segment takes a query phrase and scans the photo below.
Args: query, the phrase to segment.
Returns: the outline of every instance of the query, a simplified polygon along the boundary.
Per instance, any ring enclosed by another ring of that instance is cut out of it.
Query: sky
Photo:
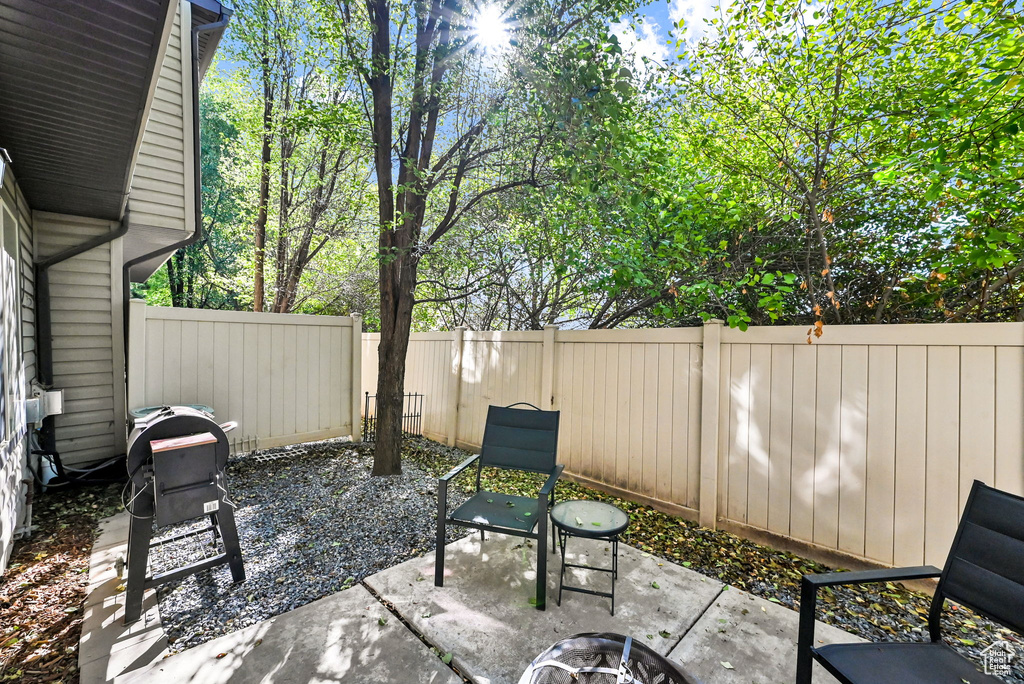
[[[687,37],[692,40],[702,36],[706,26],[703,19],[709,18],[716,13],[715,7],[720,4],[720,0],[655,0],[640,9],[638,13],[644,20],[638,25],[634,25],[627,21],[615,24],[612,27],[625,50],[632,52],[639,59],[643,57],[662,62],[668,59],[674,51],[667,43],[670,40],[674,41],[678,34],[674,26],[679,20],[684,19]]]

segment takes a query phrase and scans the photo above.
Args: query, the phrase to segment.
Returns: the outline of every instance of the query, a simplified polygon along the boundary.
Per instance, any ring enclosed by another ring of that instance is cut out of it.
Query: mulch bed
[[[99,520],[119,510],[118,486],[56,490],[37,496],[33,510],[33,520],[37,526],[29,539],[16,543],[7,570],[0,578],[0,682],[14,681],[26,684],[49,682],[78,683],[78,649],[88,577],[89,559]]]

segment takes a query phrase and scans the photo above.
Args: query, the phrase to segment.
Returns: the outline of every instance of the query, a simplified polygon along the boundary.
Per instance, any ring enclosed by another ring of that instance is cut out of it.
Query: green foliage
[[[1020,317],[1024,303],[1019,290],[1021,225],[1021,38],[1019,2],[878,4],[864,0],[817,5],[749,0],[730,4],[698,42],[678,42],[678,62],[659,71],[635,101],[595,131],[586,158],[571,170],[572,188],[560,188],[559,200],[571,202],[573,216],[587,216],[594,232],[593,248],[576,265],[600,259],[603,275],[592,285],[603,292],[631,292],[640,310],[630,311],[633,324],[688,324],[715,314],[735,327],[776,322],[902,322],[973,318],[992,320]]]
[[[142,286],[134,286],[134,294],[145,297],[151,305],[222,309],[239,309],[247,303],[245,283],[240,278],[247,239],[242,231],[245,215],[243,188],[233,176],[240,160],[238,147],[240,132],[232,101],[222,92],[202,92],[200,96],[200,164],[203,198],[203,236],[198,242],[178,251]]]

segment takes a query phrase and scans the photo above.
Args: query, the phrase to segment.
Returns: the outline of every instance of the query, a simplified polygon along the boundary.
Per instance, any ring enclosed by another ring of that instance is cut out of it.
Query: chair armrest
[[[801,583],[798,636],[796,684],[811,684],[813,657],[812,645],[814,638],[817,591],[819,587],[921,579],[940,576],[942,571],[932,566],[911,567],[862,571],[838,572],[803,575]]]
[[[815,587],[833,586],[895,581],[904,581],[938,577],[942,574],[940,570],[932,566],[916,566],[910,567],[861,571],[850,571],[803,575],[803,581]]]
[[[564,465],[558,464],[542,487],[539,492],[539,496],[549,496],[553,490],[556,483],[564,469]]]
[[[439,479],[440,481],[447,482],[460,474],[474,462],[479,458],[479,455],[473,455],[461,463]]]

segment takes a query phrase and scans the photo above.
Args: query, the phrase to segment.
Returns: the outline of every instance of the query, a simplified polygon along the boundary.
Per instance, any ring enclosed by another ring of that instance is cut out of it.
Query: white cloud
[[[633,57],[635,73],[642,78],[647,75],[650,67],[645,63],[645,58],[650,61],[663,64],[667,62],[670,53],[666,42],[666,37],[657,21],[651,18],[645,18],[642,23],[634,24],[624,21],[613,23],[611,27],[612,31],[618,38],[623,51]]]
[[[698,40],[708,32],[710,26],[704,21],[720,15],[719,7],[722,0],[669,0],[669,16],[673,22],[678,23],[680,19],[684,21],[684,29],[686,37],[690,40]]]

